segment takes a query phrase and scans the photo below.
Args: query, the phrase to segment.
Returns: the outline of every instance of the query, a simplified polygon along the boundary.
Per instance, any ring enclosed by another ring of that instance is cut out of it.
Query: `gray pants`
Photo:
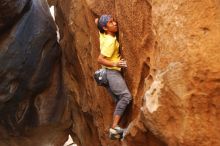
[[[114,113],[114,115],[117,115],[122,116],[122,115],[125,110],[127,106],[130,102],[132,99],[132,97],[130,92],[120,72],[116,70],[106,69],[107,71],[107,75],[108,85],[109,83],[108,87],[106,87],[110,93],[117,104]]]

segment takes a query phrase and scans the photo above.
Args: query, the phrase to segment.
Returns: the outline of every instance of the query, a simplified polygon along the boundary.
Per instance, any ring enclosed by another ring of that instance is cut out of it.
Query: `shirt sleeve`
[[[111,57],[113,55],[115,48],[115,41],[106,41],[103,45],[101,49],[101,54],[107,57]]]

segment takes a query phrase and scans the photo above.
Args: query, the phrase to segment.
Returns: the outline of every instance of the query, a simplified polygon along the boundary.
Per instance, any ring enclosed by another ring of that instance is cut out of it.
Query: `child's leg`
[[[115,128],[118,124],[121,118],[121,116],[119,115],[114,115],[113,118],[112,128]]]
[[[121,117],[127,106],[130,102],[132,99],[132,97],[122,76],[120,72],[113,70],[107,70],[107,78],[109,82],[109,86],[112,92],[118,97],[119,101],[117,103],[116,108],[114,114],[112,128],[114,128],[119,122]]]
[[[108,85],[106,88],[111,96],[115,102],[116,103],[119,101],[118,97],[112,92],[110,87]]]

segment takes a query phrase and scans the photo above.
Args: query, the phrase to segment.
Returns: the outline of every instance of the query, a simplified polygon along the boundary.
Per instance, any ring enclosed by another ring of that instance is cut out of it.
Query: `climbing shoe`
[[[112,140],[120,139],[124,137],[123,136],[124,129],[120,128],[121,127],[117,126],[114,128],[110,128],[109,131],[109,138]]]

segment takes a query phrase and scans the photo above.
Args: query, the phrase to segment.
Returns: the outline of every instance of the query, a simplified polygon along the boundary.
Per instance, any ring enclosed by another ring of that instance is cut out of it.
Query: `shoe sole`
[[[110,129],[109,132],[110,132],[109,137],[111,140],[114,140],[123,138],[123,133],[119,133],[114,129]]]

